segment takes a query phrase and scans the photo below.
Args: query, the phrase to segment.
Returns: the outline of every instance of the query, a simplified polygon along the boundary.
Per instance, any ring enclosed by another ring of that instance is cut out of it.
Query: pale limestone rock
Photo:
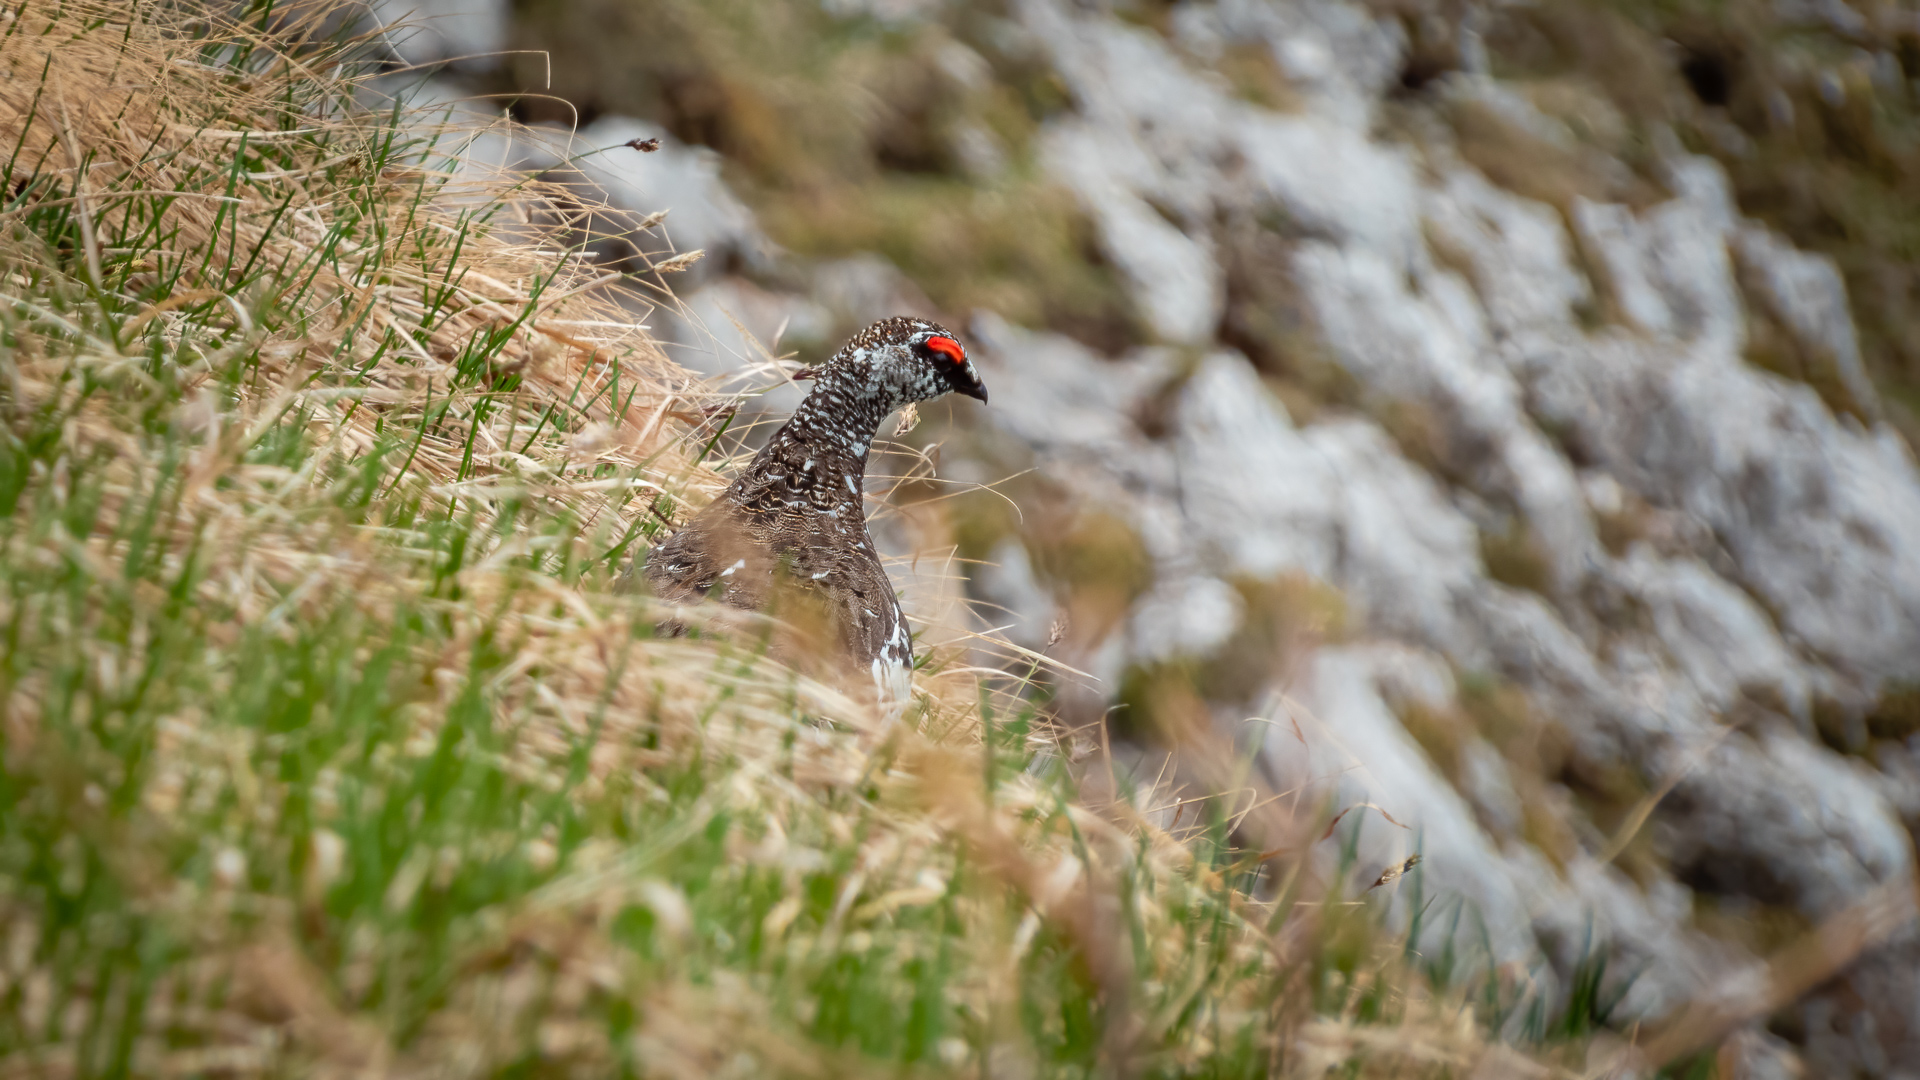
[[[1544,543],[1558,589],[1572,590],[1585,574],[1598,546],[1577,480],[1567,461],[1548,445],[1523,410],[1521,388],[1494,356],[1481,324],[1449,314],[1471,297],[1454,274],[1439,272],[1430,275],[1427,296],[1415,294],[1390,262],[1366,250],[1308,241],[1296,253],[1295,267],[1324,336],[1340,362],[1363,382],[1393,398],[1420,402],[1442,420],[1458,459],[1450,464],[1470,474],[1475,488],[1514,504]]]
[[[992,627],[1002,627],[1006,639],[1029,649],[1039,650],[1045,647],[1055,613],[1055,600],[1038,580],[1025,546],[1017,539],[1008,536],[998,542],[981,565],[974,568],[971,577],[973,594],[987,607],[977,613]]]
[[[1077,194],[1097,221],[1106,253],[1122,271],[1157,333],[1171,341],[1197,341],[1210,336],[1221,311],[1221,273],[1212,258],[1208,229],[1218,210],[1231,206],[1276,206],[1305,230],[1363,241],[1404,261],[1415,259],[1418,243],[1413,172],[1404,152],[1375,143],[1349,123],[1314,114],[1280,115],[1253,108],[1183,64],[1158,37],[1112,20],[1075,14],[1052,0],[1028,0],[1019,7],[1024,26],[1046,49],[1080,105],[1080,117],[1053,125],[1044,141],[1043,158],[1051,172]]]
[[[1715,165],[1677,156],[1665,177],[1676,198],[1645,210],[1577,202],[1571,217],[1591,283],[1556,212],[1494,188],[1456,163],[1417,184],[1380,150],[1345,151],[1321,102],[1307,118],[1261,115],[1179,68],[1148,35],[1111,25],[1074,38],[1089,19],[1037,2],[1026,19],[1055,51],[1082,107],[1053,137],[1079,143],[1082,199],[1105,184],[1164,211],[1159,223],[1205,247],[1203,210],[1270,202],[1297,231],[1294,275],[1325,344],[1369,394],[1425,407],[1440,424],[1460,493],[1421,475],[1374,424],[1344,419],[1296,429],[1241,359],[1224,353],[1203,359],[1184,387],[1164,446],[1134,425],[1142,381],[1061,343],[1008,341],[1020,386],[1046,389],[1000,424],[1055,454],[1072,445],[1075,488],[1138,507],[1164,582],[1191,582],[1198,567],[1318,576],[1344,591],[1366,634],[1435,647],[1460,669],[1494,672],[1529,691],[1540,717],[1565,729],[1580,760],[1623,766],[1649,787],[1684,776],[1651,823],[1691,883],[1730,895],[1770,897],[1818,917],[1860,889],[1911,869],[1886,786],[1777,721],[1758,735],[1724,733],[1724,717],[1755,704],[1806,722],[1816,695],[1858,700],[1883,678],[1920,669],[1919,547],[1920,480],[1898,440],[1833,419],[1812,394],[1740,363],[1747,318],[1728,245],[1739,245],[1751,295],[1822,275],[1750,239]],[[1520,900],[1533,921],[1495,947],[1508,956],[1543,948],[1565,969],[1568,945],[1587,925],[1626,962],[1649,965],[1625,1008],[1649,1016],[1755,973],[1753,959],[1692,933],[1687,888],[1659,878],[1643,893],[1613,870],[1576,859],[1563,878],[1520,844],[1502,853],[1480,827],[1514,831],[1518,803],[1489,747],[1469,748],[1461,782],[1472,803],[1452,792],[1394,724],[1376,664],[1355,659],[1371,646],[1320,653],[1300,699],[1364,761],[1332,765],[1325,745],[1300,751],[1290,731],[1269,736],[1269,761],[1326,780],[1342,768],[1375,780],[1340,792],[1419,792],[1413,808],[1443,845],[1432,872],[1489,911]],[[1553,567],[1553,601],[1491,583],[1480,566],[1467,508],[1517,510]],[[1139,630],[1163,624],[1190,648],[1202,641],[1165,606],[1185,586],[1170,584],[1136,610],[1128,645],[1156,658],[1170,647]],[[1830,288],[1806,312],[1776,315],[1810,347],[1846,351]],[[1645,540],[1617,560],[1594,540],[1591,513],[1641,515]],[[1229,40],[1224,20],[1188,14],[1191,41]],[[1207,173],[1208,151],[1235,147],[1250,168]],[[1395,830],[1370,827],[1369,843],[1391,845]],[[1606,309],[1626,327],[1589,328]],[[1315,172],[1329,161],[1345,189]],[[1117,71],[1149,75],[1122,86]]]
[[[1363,867],[1385,867],[1420,851],[1429,891],[1455,892],[1469,899],[1485,922],[1494,956],[1501,962],[1524,960],[1536,952],[1525,901],[1510,876],[1498,870],[1504,859],[1476,823],[1471,807],[1437,772],[1397,719],[1383,686],[1390,684],[1398,697],[1421,685],[1446,688],[1427,703],[1444,704],[1451,688],[1445,663],[1437,654],[1401,647],[1380,645],[1323,649],[1316,655],[1295,697],[1298,703],[1266,728],[1265,749],[1282,791],[1299,785],[1316,797],[1329,790],[1342,808],[1370,801],[1386,811],[1399,826],[1380,819],[1372,810],[1356,810],[1341,827],[1360,827],[1359,861]],[[1291,721],[1299,723],[1305,745],[1296,738]]]
[[[1088,127],[1067,124],[1048,133],[1042,155],[1052,173],[1074,190],[1095,220],[1107,258],[1120,270],[1155,333],[1169,341],[1196,342],[1209,339],[1217,325],[1224,300],[1223,278],[1207,243],[1192,238],[1164,218],[1142,198],[1115,180],[1107,154],[1109,141]]]
[[[1632,213],[1626,206],[1592,202],[1582,197],[1575,200],[1571,215],[1588,257],[1603,278],[1605,288],[1619,316],[1629,325],[1651,334],[1668,335],[1676,332],[1673,317],[1634,225]]]
[[[1411,266],[1420,256],[1413,167],[1402,150],[1372,142],[1350,127],[1314,116],[1295,117],[1269,114],[1246,118],[1234,131],[1236,148],[1244,155],[1264,197],[1273,201],[1306,231],[1362,244],[1402,266]]]
[[[1627,207],[1576,198],[1572,217],[1582,245],[1619,312],[1629,324],[1658,338],[1675,338],[1726,354],[1736,354],[1744,341],[1744,314],[1725,244],[1734,214],[1724,175],[1713,164],[1691,159],[1670,169],[1670,182],[1682,190],[1681,196],[1636,215]]]
[[[1483,574],[1475,529],[1448,501],[1430,476],[1407,461],[1376,424],[1350,420],[1309,427],[1302,433],[1325,465],[1335,497],[1331,508],[1339,540],[1335,578],[1342,586],[1360,627],[1436,647],[1463,635],[1457,604],[1460,597],[1481,586]]]
[[[1792,1046],[1784,1040],[1756,1027],[1734,1033],[1723,1043],[1720,1060],[1729,1063],[1731,1075],[1748,1080],[1805,1080],[1809,1075],[1805,1064]]]
[[[1182,509],[1207,562],[1264,579],[1296,571],[1325,580],[1332,578],[1337,554],[1337,523],[1332,509],[1339,499],[1334,477],[1319,454],[1292,426],[1279,404],[1271,399],[1244,358],[1219,354],[1204,361],[1182,389],[1175,452],[1179,467]]]
[[[1912,871],[1910,845],[1894,811],[1847,761],[1795,735],[1776,733],[1753,739],[1738,733],[1723,737],[1667,798],[1672,805],[1654,827],[1683,879],[1695,888],[1791,906],[1814,918],[1835,914],[1865,894],[1874,884]]]
[[[884,318],[905,314],[934,319],[938,313],[926,295],[891,262],[878,254],[865,253],[845,258],[820,262],[809,269],[808,280],[810,297],[844,327],[861,327]]]
[[[1810,390],[1746,367],[1718,350],[1691,350],[1681,355],[1627,338],[1605,336],[1539,365],[1531,382],[1535,412],[1562,426],[1584,454],[1654,504],[1682,509],[1706,523],[1734,562],[1739,580],[1775,613],[1792,644],[1867,680],[1865,693],[1881,679],[1914,672],[1920,659],[1920,548],[1906,539],[1920,534],[1920,473],[1902,447],[1836,421]]]
[[[1355,130],[1366,130],[1374,115],[1379,99],[1397,79],[1405,35],[1394,22],[1374,18],[1363,6],[1332,0],[1310,4],[1278,4],[1263,0],[1222,0],[1209,4],[1181,4],[1172,10],[1172,24],[1176,41],[1203,56],[1208,38],[1218,42],[1256,42],[1266,44],[1292,87],[1305,97],[1308,108]]]
[[[1830,257],[1799,251],[1767,229],[1747,225],[1733,233],[1735,255],[1745,287],[1788,331],[1806,359],[1829,370],[1849,395],[1851,405],[1868,416],[1878,412],[1878,396],[1866,373],[1850,313],[1844,283]]]
[[[733,261],[757,267],[770,257],[770,246],[750,212],[728,189],[719,175],[719,157],[707,148],[680,144],[655,124],[607,115],[570,136],[557,132],[551,137],[565,152],[565,162],[579,173],[586,188],[635,220],[658,210],[669,211],[656,233],[677,252],[704,249],[708,255],[688,272],[694,282],[725,271]],[[623,145],[632,139],[661,139],[660,150],[642,154]]]
[[[1767,614],[1751,597],[1712,572],[1697,559],[1660,560],[1642,546],[1620,565],[1625,586],[1649,610],[1654,634],[1678,668],[1677,672],[1713,710],[1729,710],[1743,694],[1770,689],[1791,715],[1805,719],[1810,707],[1811,681],[1801,660],[1787,648]]]
[[[904,25],[922,21],[932,16],[937,10],[940,0],[821,0],[821,5],[829,14],[842,18],[865,18],[892,25]]]
[[[1090,455],[1116,469],[1133,467],[1126,457],[1147,444],[1130,416],[1141,399],[1172,376],[1167,354],[1149,349],[1119,360],[1103,359],[1075,340],[1061,335],[1024,331],[989,313],[981,313],[971,322],[969,348],[992,395],[991,422],[1032,446],[1038,454],[1080,458]]]
[[[1638,972],[1618,1012],[1624,1016],[1665,1016],[1689,1001],[1762,989],[1766,983],[1762,965],[1740,948],[1692,934],[1687,927],[1692,914],[1693,895],[1685,886],[1660,877],[1644,888],[1615,866],[1581,855],[1566,866],[1564,879],[1568,902],[1559,908],[1535,909],[1535,925],[1561,973],[1569,973],[1583,951],[1613,950],[1608,969],[1624,974]]]
[[[618,116],[606,116],[575,132],[554,125],[518,126],[483,112],[446,83],[429,84],[446,102],[446,114],[456,123],[446,149],[455,159],[455,173],[490,178],[533,174],[575,190],[584,204],[598,208],[587,227],[596,237],[626,237],[598,244],[601,257],[611,262],[629,262],[638,253],[657,261],[697,249],[707,254],[683,272],[673,275],[675,288],[687,290],[726,273],[735,266],[762,267],[772,256],[772,248],[747,208],[728,189],[719,175],[719,157],[710,149],[681,145],[657,125]],[[623,145],[632,139],[659,138],[660,149],[647,154]],[[649,215],[665,210],[665,218],[643,234],[637,228]],[[556,218],[552,209],[533,208],[532,212]],[[644,259],[629,269],[645,270]]]
[[[1482,738],[1471,738],[1461,748],[1460,774],[1455,785],[1471,803],[1492,838],[1503,843],[1520,838],[1525,827],[1523,803],[1514,789],[1508,762]]]
[[[797,406],[810,387],[787,378],[792,365],[783,367],[775,359],[798,342],[822,345],[830,323],[826,311],[806,299],[767,290],[738,277],[725,277],[688,292],[679,306],[659,309],[653,317],[657,335],[671,359],[691,371],[711,379],[718,390],[752,394],[742,404],[748,414],[785,414]]]
[[[375,0],[369,5],[385,29],[385,36],[399,59],[407,65],[423,66],[448,63],[457,70],[480,71],[500,67],[506,57],[512,13],[510,4],[502,0]]]
[[[1447,172],[1438,186],[1423,192],[1422,211],[1427,237],[1439,257],[1466,266],[1478,301],[1484,305],[1494,333],[1504,335],[1567,327],[1576,306],[1592,302],[1590,281],[1572,266],[1570,240],[1560,216],[1549,207],[1500,190],[1471,169],[1456,169]]]
[[[1240,624],[1245,605],[1237,590],[1219,578],[1201,575],[1159,580],[1151,591],[1136,602],[1128,622],[1127,654],[1136,662],[1148,663],[1188,656],[1206,656],[1227,640]]]

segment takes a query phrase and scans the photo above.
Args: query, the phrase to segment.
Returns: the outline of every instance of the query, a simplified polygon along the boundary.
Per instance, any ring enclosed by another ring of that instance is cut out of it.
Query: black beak
[[[952,365],[947,369],[946,378],[950,390],[976,399],[985,404],[988,399],[987,390],[969,365]]]

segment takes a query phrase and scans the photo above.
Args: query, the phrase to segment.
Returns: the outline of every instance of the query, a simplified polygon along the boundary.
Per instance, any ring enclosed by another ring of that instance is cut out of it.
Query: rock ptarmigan
[[[882,421],[896,409],[956,391],[985,402],[988,394],[957,336],[934,322],[897,316],[867,326],[825,363],[800,376],[815,379],[815,387],[742,473],[717,499],[649,553],[643,573],[655,594],[668,601],[687,602],[710,596],[739,609],[757,610],[767,605],[779,574],[823,600],[843,652],[856,664],[870,670],[882,699],[906,700],[912,665],[910,632],[891,582],[878,557],[868,531],[863,498],[864,474],[870,447]]]

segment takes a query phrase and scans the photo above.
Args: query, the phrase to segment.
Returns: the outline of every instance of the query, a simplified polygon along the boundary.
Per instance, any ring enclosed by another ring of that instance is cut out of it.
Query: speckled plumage
[[[955,391],[986,401],[986,391],[953,334],[934,323],[897,316],[866,327],[813,373],[817,385],[726,491],[649,555],[644,573],[655,594],[672,601],[691,601],[710,595],[731,606],[755,611],[766,605],[782,567],[794,583],[824,599],[847,657],[870,670],[883,695],[904,699],[911,666],[911,644],[906,620],[868,532],[863,500],[864,471],[873,439],[885,416],[904,406]]]

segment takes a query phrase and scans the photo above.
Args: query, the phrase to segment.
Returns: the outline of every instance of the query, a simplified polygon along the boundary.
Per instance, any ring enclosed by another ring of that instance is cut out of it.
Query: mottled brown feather
[[[872,440],[884,417],[899,407],[957,389],[984,400],[985,392],[969,363],[956,364],[921,347],[929,337],[954,335],[924,320],[896,318],[866,328],[816,371],[816,388],[727,490],[648,555],[644,575],[655,594],[669,601],[692,602],[708,596],[737,609],[764,610],[781,578],[823,602],[835,628],[839,649],[862,666],[880,663],[903,670],[911,663],[910,640],[898,599],[871,541],[864,511],[864,469]]]

